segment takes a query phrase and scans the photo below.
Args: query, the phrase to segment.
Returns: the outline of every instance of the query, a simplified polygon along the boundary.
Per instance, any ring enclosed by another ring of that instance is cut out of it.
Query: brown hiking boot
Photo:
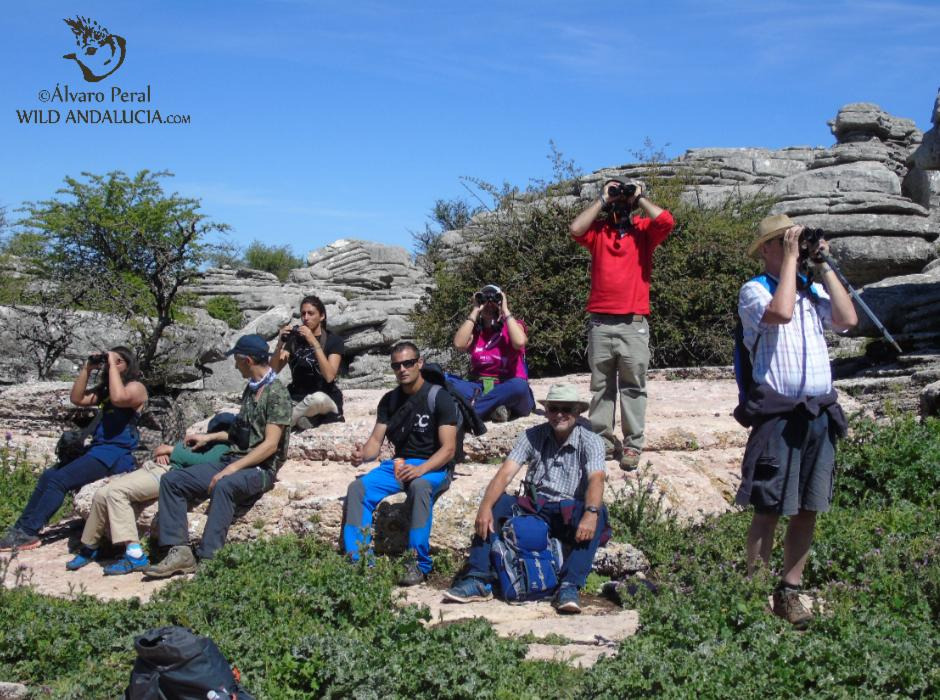
[[[774,614],[790,623],[797,629],[804,629],[813,618],[813,614],[803,603],[800,599],[800,590],[795,588],[778,588],[773,591],[773,606],[772,610]]]
[[[189,546],[172,546],[163,560],[144,569],[144,575],[155,578],[165,578],[180,574],[196,573],[197,563],[192,550]]]
[[[627,471],[632,471],[638,468],[641,455],[641,451],[637,449],[628,447],[623,449],[623,453],[619,460],[619,465],[622,470]]]

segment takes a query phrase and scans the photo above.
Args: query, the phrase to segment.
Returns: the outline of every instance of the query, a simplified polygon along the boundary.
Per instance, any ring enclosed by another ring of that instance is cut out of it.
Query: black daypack
[[[466,455],[463,449],[464,438],[467,430],[477,437],[487,432],[487,427],[471,405],[446,377],[444,370],[438,363],[425,363],[422,369],[422,375],[425,380],[432,385],[428,397],[429,410],[433,413],[436,405],[436,396],[440,390],[446,390],[456,404],[458,411],[457,433],[455,463],[465,461]]]
[[[124,700],[204,700],[209,697],[230,700],[255,700],[252,696],[240,686],[231,667],[214,642],[207,637],[197,635],[187,628],[176,626],[169,626],[150,630],[135,638],[135,646],[138,656],[130,676],[130,683],[124,694]]]

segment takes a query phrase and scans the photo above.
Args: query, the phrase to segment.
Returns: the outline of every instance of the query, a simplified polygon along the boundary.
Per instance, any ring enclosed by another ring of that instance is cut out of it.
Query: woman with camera
[[[448,374],[448,379],[473,405],[481,419],[504,423],[511,418],[528,415],[534,407],[534,400],[528,384],[528,372],[525,357],[527,330],[525,324],[510,312],[507,297],[498,286],[489,284],[472,296],[470,313],[458,328],[452,342],[456,349],[469,353],[470,369],[466,380]]]
[[[291,424],[295,432],[328,423],[343,421],[343,396],[336,382],[345,347],[343,337],[327,332],[327,314],[324,304],[317,296],[309,295],[302,300],[300,306],[301,325],[286,325],[281,329],[280,338],[272,356],[271,367],[278,373],[285,365],[289,365],[291,372],[291,383],[287,386],[293,405]]]
[[[64,464],[55,465],[42,474],[25,508],[17,521],[0,540],[0,551],[35,548],[40,545],[39,532],[63,503],[67,493],[99,479],[133,470],[136,466],[132,453],[140,441],[136,423],[141,409],[148,399],[147,389],[139,380],[140,373],[135,355],[127,347],[117,346],[108,351],[90,356],[80,371],[71,388],[70,401],[78,407],[99,406],[99,414],[89,447],[79,456]],[[88,389],[89,377],[93,369],[98,369],[98,383]]]

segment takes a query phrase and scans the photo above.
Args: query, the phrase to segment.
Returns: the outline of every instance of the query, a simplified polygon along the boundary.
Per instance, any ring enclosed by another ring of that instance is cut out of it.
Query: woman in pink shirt
[[[534,400],[528,384],[528,373],[525,358],[527,331],[525,324],[510,312],[505,294],[495,285],[487,285],[473,295],[470,314],[457,329],[453,341],[454,347],[470,354],[470,370],[466,380],[449,374],[448,378],[471,403],[482,419],[503,422],[511,418],[528,415],[534,407]]]

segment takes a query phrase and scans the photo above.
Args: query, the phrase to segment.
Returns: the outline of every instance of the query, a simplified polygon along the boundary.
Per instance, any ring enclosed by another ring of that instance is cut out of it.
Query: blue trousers
[[[16,523],[16,527],[29,535],[36,536],[61,506],[68,492],[79,489],[88,484],[108,476],[112,473],[101,461],[88,455],[84,455],[58,468],[46,469],[39,478],[27,504]]]
[[[415,552],[419,568],[426,574],[432,570],[432,559],[429,553],[429,542],[433,511],[433,502],[449,485],[451,473],[446,469],[429,472],[405,485],[394,477],[393,460],[385,460],[381,464],[350,484],[347,491],[346,514],[342,535],[344,552],[350,555],[353,561],[358,561],[361,552],[371,553],[373,513],[379,502],[386,497],[403,491],[407,493],[411,512],[411,522],[408,541],[409,548]],[[423,459],[406,459],[407,464],[423,464]]]
[[[546,503],[537,514],[549,524],[551,536],[558,538],[564,545],[572,547],[565,559],[560,575],[561,583],[583,587],[591,570],[595,554],[607,523],[607,507],[601,507],[594,536],[589,542],[575,542],[577,528],[584,511],[584,502],[577,501],[566,524],[559,503]],[[469,557],[467,575],[491,582],[496,579],[496,574],[492,567],[490,556],[492,541],[495,536],[491,533],[485,540],[474,534]],[[503,494],[493,507],[494,526],[498,532],[506,520],[514,515],[513,508],[517,501],[515,496]]]
[[[512,378],[494,385],[490,392],[483,394],[483,383],[464,379],[447,373],[447,378],[464,397],[473,404],[474,408],[481,419],[485,420],[493,410],[499,406],[506,406],[513,417],[527,416],[534,407],[534,401],[527,380],[519,378]]]

